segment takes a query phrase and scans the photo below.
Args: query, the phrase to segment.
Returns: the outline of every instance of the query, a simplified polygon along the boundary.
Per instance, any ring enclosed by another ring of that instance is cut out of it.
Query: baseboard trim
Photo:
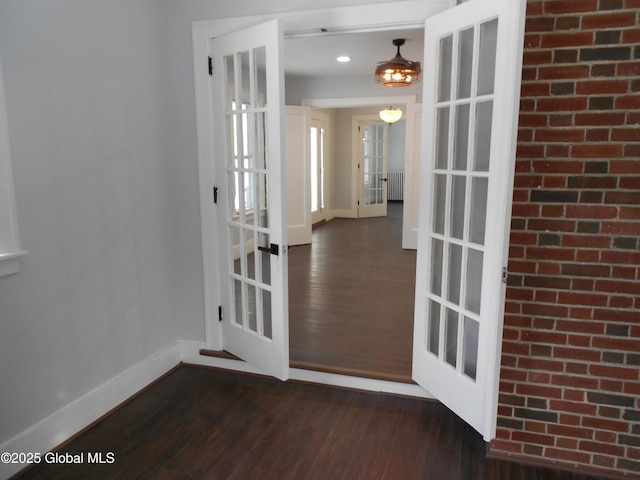
[[[0,452],[28,452],[45,454],[64,442],[133,396],[180,363],[181,359],[180,342],[174,342],[160,350],[52,414],[21,433],[0,445]],[[0,478],[8,478],[24,468],[28,464],[0,464]]]

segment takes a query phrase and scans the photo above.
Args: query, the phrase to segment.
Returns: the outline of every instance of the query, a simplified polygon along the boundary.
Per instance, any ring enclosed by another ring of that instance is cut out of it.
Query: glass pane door
[[[500,273],[507,249],[510,204],[512,191],[518,103],[517,87],[519,83],[522,48],[518,35],[522,35],[525,2],[520,0],[476,0],[462,5],[427,20],[425,27],[425,69],[432,78],[425,78],[422,181],[425,187],[421,194],[421,204],[416,283],[413,378],[490,440],[495,431],[496,399],[504,292]]]
[[[222,236],[220,244],[221,264],[224,268],[221,279],[224,303],[222,309],[223,344],[225,349],[265,371],[281,378],[288,375],[288,347],[286,299],[286,270],[284,260],[286,253],[282,215],[282,204],[280,116],[280,78],[277,60],[279,29],[276,21],[212,40],[211,45],[214,56],[214,84],[219,95],[215,108],[220,127],[216,132],[222,154],[217,165],[220,181],[218,200],[220,211],[218,223]]]
[[[387,167],[388,163],[387,152],[388,125],[383,122],[365,122],[360,125],[361,143],[361,158],[360,165],[361,193],[359,203],[359,217],[385,216],[387,211]]]

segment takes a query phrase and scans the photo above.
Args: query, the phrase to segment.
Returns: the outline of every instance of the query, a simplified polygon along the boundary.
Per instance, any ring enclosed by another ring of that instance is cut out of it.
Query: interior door
[[[285,106],[285,131],[287,183],[287,200],[288,246],[310,244],[312,239],[312,209],[311,158],[312,146],[310,141],[311,123],[311,107],[291,106]]]
[[[359,124],[358,131],[360,138],[360,156],[359,161],[360,195],[358,207],[358,218],[387,216],[387,187],[388,155],[388,124],[381,121],[365,121]]]
[[[282,35],[278,22],[275,20],[210,40],[216,153],[215,166],[217,186],[213,191],[218,207],[219,252],[223,348],[265,372],[281,379],[288,378],[287,243],[283,196],[284,190],[282,156],[284,150],[281,127],[282,95],[281,53]]]
[[[505,286],[502,268],[506,265],[513,179],[522,51],[525,0],[473,0],[426,20],[425,26],[425,61],[422,161],[420,168],[422,189],[419,225],[413,358],[413,378],[489,440],[495,436],[495,428]]]

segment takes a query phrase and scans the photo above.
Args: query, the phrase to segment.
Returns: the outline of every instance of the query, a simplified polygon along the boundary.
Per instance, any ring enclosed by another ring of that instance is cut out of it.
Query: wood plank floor
[[[390,201],[388,217],[363,219],[335,219],[314,229],[312,245],[294,246],[289,251],[290,359],[292,366],[411,383],[411,369],[416,251],[402,250],[402,203]]]
[[[208,368],[182,365],[61,448],[60,454],[85,455],[81,464],[41,464],[30,467],[16,476],[15,480],[122,479],[175,480],[216,479],[260,480],[417,479],[454,480],[597,480],[593,477],[485,459],[485,445],[480,436],[443,406],[435,402],[359,392],[252,376]],[[88,453],[101,453],[106,460],[110,451],[115,462],[109,464],[87,463]]]

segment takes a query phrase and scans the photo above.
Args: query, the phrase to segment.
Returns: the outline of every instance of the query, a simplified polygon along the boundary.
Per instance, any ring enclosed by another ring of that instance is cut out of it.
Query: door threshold
[[[310,364],[306,364],[293,362],[290,366],[289,375],[290,380],[372,392],[435,400],[434,396],[415,383],[408,383],[405,379],[399,381],[371,378],[367,376],[356,375],[354,371],[350,373],[333,371],[326,368],[322,371],[318,370],[312,370]],[[268,375],[244,361],[225,351],[214,351],[200,348],[198,356],[185,359],[185,363],[210,367],[264,376]]]
[[[376,372],[348,367],[330,366],[310,362],[290,361],[290,368],[335,374],[378,380],[388,381],[415,385],[413,379],[409,376],[380,372]]]

